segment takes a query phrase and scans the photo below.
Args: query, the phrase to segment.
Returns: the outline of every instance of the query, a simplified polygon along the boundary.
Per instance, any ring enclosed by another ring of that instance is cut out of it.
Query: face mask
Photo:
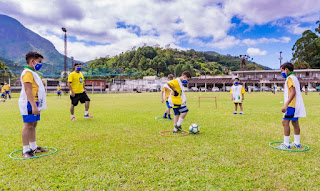
[[[240,83],[237,81],[233,84],[238,85]]]
[[[285,79],[287,76],[288,75],[284,72],[281,72],[281,74]]]
[[[36,61],[36,64],[34,66],[35,71],[39,71],[42,66],[42,63],[37,63]]]
[[[79,67],[75,69],[77,69],[77,71],[81,71],[81,69],[83,68]]]
[[[188,82],[188,81],[184,79],[182,82],[183,84],[187,84]]]

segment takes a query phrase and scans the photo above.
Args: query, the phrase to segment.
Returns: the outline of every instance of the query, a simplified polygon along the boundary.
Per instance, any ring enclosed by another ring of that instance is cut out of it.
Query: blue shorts
[[[298,121],[298,118],[294,118],[295,108],[289,107],[288,106],[286,113],[284,114],[284,118],[282,119],[294,121]]]
[[[185,106],[181,106],[178,108],[173,108],[174,114],[175,115],[180,115],[181,113],[185,113],[189,111],[187,107]]]
[[[169,103],[170,102],[166,101],[167,108],[170,108],[168,109],[172,108]]]
[[[59,95],[61,95],[61,92],[59,91],[56,93]]]
[[[6,94],[10,94],[10,91],[6,91]]]
[[[3,93],[2,92],[1,97],[5,97],[5,94]]]
[[[29,101],[27,106],[28,110],[28,115],[22,115],[23,119],[23,122],[26,123],[31,123],[35,122],[40,121],[40,115],[36,115],[32,114],[32,107]],[[36,102],[37,107],[38,106],[38,102]]]

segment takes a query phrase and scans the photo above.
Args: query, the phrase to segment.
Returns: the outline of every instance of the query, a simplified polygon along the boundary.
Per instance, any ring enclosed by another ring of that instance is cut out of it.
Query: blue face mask
[[[240,83],[237,81],[233,84],[238,85]]]
[[[34,66],[35,71],[39,71],[41,69],[42,65],[42,63],[37,63],[36,61],[36,64]]]
[[[287,76],[288,75],[284,72],[281,72],[281,74],[285,79]]]
[[[182,82],[183,84],[187,84],[189,82],[187,80],[183,80]]]
[[[79,67],[75,69],[77,69],[77,71],[81,71],[81,69],[83,68]]]

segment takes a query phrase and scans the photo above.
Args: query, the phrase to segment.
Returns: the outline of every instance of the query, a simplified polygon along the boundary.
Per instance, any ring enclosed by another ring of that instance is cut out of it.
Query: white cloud
[[[254,39],[243,39],[242,42],[243,43],[249,46],[250,45],[264,44],[271,43],[286,43],[290,42],[291,38],[289,37],[282,37],[278,39],[274,38],[268,38],[262,37],[264,38]]]
[[[261,50],[258,48],[248,48],[247,50],[247,54],[249,54],[251,56],[262,56],[267,54],[267,51],[265,50]]]
[[[296,25],[291,25],[286,27],[288,31],[289,32],[293,34],[297,34],[300,35],[306,30],[310,30],[313,28],[309,27],[300,27],[299,24],[294,24]]]
[[[53,42],[58,51],[63,53],[63,44],[61,27],[67,27],[68,35],[76,38],[80,42],[68,42],[68,55],[84,61],[108,55],[112,56],[130,49],[134,46],[140,46],[146,43],[150,45],[158,44],[163,46],[170,43],[171,47],[182,48],[178,46],[183,40],[193,44],[209,48],[226,49],[243,44],[250,46],[271,43],[290,43],[290,37],[273,38],[239,39],[238,34],[228,34],[235,24],[231,24],[231,19],[236,16],[249,25],[264,24],[285,17],[293,17],[304,21],[313,19],[320,10],[320,3],[316,0],[284,0],[280,1],[276,0],[263,1],[251,0],[176,0],[172,1],[152,0],[110,0],[106,1],[98,0],[85,1],[81,0],[67,0],[45,1],[31,0],[27,1],[11,0],[9,5],[5,0],[0,0],[0,11],[15,18],[28,28]],[[106,45],[97,45],[91,46],[80,41],[91,41]],[[293,27],[293,34],[305,29],[299,25]],[[128,27],[123,29],[116,26],[118,22],[125,23]],[[209,43],[200,39],[212,39]]]

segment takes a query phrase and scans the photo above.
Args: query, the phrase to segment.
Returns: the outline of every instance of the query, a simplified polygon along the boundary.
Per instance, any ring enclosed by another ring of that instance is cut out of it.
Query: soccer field
[[[181,127],[186,131],[191,123],[199,124],[201,133],[197,135],[190,135],[183,137],[164,137],[159,135],[159,131],[173,130],[173,122],[154,120],[163,115],[166,106],[160,102],[160,93],[143,93],[141,94],[89,94],[91,101],[90,113],[95,117],[91,119],[84,119],[84,105],[80,105],[75,108],[77,121],[71,122],[69,109],[70,101],[68,95],[58,99],[52,95],[48,96],[48,109],[42,112],[41,119],[37,129],[37,142],[39,146],[49,146],[59,149],[56,154],[41,158],[26,160],[11,160],[8,155],[13,151],[22,148],[21,141],[22,120],[17,103],[19,94],[14,94],[12,99],[0,104],[1,109],[0,128],[0,190],[140,190],[251,190],[255,189],[268,190],[280,189],[285,190],[320,190],[320,130],[319,126],[320,94],[311,92],[308,96],[303,95],[307,113],[307,118],[300,119],[301,133],[301,142],[310,146],[310,150],[306,152],[290,152],[273,149],[268,146],[269,142],[283,140],[282,116],[281,109],[283,105],[283,94],[259,93],[245,94],[244,109],[244,115],[233,115],[234,109],[229,93],[186,93],[189,112]],[[215,109],[214,99],[201,99],[201,108],[198,108],[198,95],[207,96],[217,96],[219,109]],[[293,129],[291,129],[291,139],[293,142]]]

